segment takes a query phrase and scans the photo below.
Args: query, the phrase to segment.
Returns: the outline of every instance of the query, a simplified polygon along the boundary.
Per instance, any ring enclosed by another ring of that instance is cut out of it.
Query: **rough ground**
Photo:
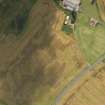
[[[6,37],[2,37],[0,41],[0,99],[9,105],[50,105],[54,100],[56,96],[67,82],[75,76],[83,66],[84,66],[85,62],[84,58],[81,53],[75,39],[70,36],[66,36],[64,33],[60,32],[60,28],[63,23],[64,18],[64,14],[59,10],[58,11],[52,1],[48,0],[39,0],[36,5],[32,8],[27,24],[26,28],[22,34],[21,33],[20,37],[16,37],[12,35],[10,35]]]

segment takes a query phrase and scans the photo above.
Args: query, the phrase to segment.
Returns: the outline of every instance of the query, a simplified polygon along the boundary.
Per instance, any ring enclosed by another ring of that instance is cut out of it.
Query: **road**
[[[84,68],[83,68],[79,74],[73,79],[68,82],[68,83],[63,89],[58,96],[57,95],[55,102],[51,105],[60,105],[64,102],[62,101],[65,101],[65,98],[68,99],[66,98],[70,96],[70,93],[73,94],[73,91],[77,89],[81,84],[82,82],[83,84],[84,78],[86,81],[86,78],[89,78],[87,77],[93,73],[95,69],[94,70],[95,66],[97,66],[99,64],[103,63],[103,62],[105,59],[105,55],[104,55],[102,56],[92,65],[88,65]]]

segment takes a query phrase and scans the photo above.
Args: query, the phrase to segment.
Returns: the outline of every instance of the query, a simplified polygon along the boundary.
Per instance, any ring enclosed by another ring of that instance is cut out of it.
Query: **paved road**
[[[74,79],[70,80],[68,84],[64,87],[60,94],[57,96],[55,102],[51,105],[61,105],[59,104],[63,102],[62,101],[65,96],[66,95],[70,92],[72,92],[73,87],[77,86],[85,76],[85,79],[87,75],[92,73],[95,69],[94,69],[96,65],[100,64],[101,62],[102,64],[105,59],[105,55],[104,55],[102,56],[92,65],[87,65],[84,69],[83,67],[83,71],[82,69],[81,71]]]

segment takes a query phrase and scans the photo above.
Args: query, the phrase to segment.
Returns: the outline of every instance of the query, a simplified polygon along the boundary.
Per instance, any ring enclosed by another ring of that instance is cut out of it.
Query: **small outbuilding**
[[[99,23],[98,20],[94,19],[96,18],[91,17],[89,23],[90,26],[93,27],[94,27]]]

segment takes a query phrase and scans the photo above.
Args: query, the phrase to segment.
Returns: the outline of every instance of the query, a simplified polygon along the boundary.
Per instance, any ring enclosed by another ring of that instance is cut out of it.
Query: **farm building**
[[[77,12],[79,9],[80,4],[80,0],[63,0],[63,2],[64,8],[68,10]]]

